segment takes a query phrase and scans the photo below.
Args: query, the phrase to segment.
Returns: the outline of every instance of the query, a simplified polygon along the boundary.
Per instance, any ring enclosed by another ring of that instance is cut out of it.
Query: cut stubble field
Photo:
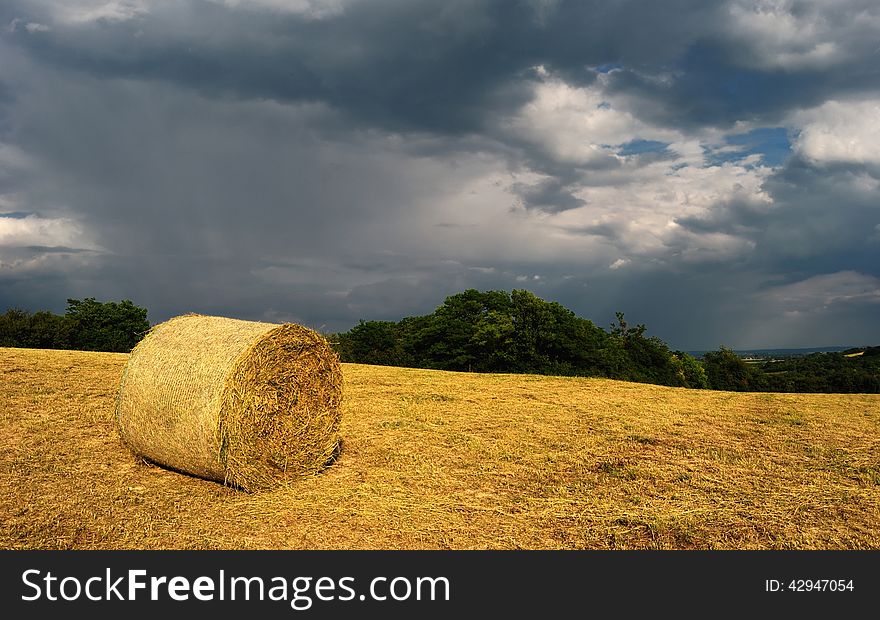
[[[811,395],[710,392],[597,379],[475,374],[344,364],[343,449],[338,461],[323,472],[272,491],[251,494],[161,468],[134,456],[120,440],[114,421],[114,400],[127,355],[0,348],[0,547],[16,549],[297,548],[320,549],[577,549],[831,549],[880,548],[880,395]]]

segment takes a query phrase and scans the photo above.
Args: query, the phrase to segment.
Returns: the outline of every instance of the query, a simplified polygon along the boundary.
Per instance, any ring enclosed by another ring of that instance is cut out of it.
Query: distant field
[[[7,548],[667,548],[832,548],[880,548],[880,395],[774,394],[696,391],[606,380],[510,375],[482,375],[344,364],[346,384],[344,449],[338,462],[321,474],[276,491],[252,495],[153,466],[132,455],[120,441],[113,422],[114,395],[127,355],[0,348],[0,547]]]

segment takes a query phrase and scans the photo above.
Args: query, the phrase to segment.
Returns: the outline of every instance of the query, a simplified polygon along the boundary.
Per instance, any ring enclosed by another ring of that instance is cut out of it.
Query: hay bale
[[[155,326],[132,352],[122,377],[117,402],[116,416],[122,438],[134,452],[160,464],[201,477],[229,483],[248,490],[267,489],[285,480],[317,472],[333,457],[338,447],[338,430],[341,416],[342,376],[338,358],[321,335],[297,324],[280,325],[198,315],[184,315]]]

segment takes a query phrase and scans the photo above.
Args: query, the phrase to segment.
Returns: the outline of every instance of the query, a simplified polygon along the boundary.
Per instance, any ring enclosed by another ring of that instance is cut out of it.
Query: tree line
[[[66,311],[62,316],[46,311],[30,312],[15,308],[9,309],[0,316],[0,346],[55,349],[70,349],[92,351],[129,352],[150,328],[146,308],[137,306],[129,300],[118,302],[99,302],[94,298],[68,299]]]
[[[496,372],[599,377],[690,388],[744,391],[880,393],[880,346],[836,353],[820,353],[750,364],[725,346],[697,358],[685,352],[672,350],[659,337],[647,335],[645,324],[630,325],[620,311],[608,331],[557,303],[546,301],[525,290],[480,292],[472,289],[450,296],[430,315],[407,317],[399,321],[362,321],[347,332],[328,335],[343,362],[474,372]],[[146,309],[129,301],[101,302],[88,298],[68,300],[64,315],[43,311],[33,313],[13,308],[0,315],[0,346],[129,352],[150,328]]]
[[[710,385],[716,389],[745,391],[815,393],[880,393],[880,346],[874,346],[840,352],[814,353],[803,356],[792,356],[778,360],[767,360],[754,364],[748,364],[732,351],[725,348],[705,354],[702,361],[706,368]]]
[[[694,357],[681,351],[672,351],[658,337],[647,337],[645,325],[629,326],[623,313],[617,313],[617,321],[608,332],[556,302],[548,302],[525,290],[483,292],[468,290],[449,297],[430,315],[404,318],[400,321],[362,321],[347,332],[332,335],[331,339],[343,361],[360,363],[460,371],[530,373],[575,376],[596,376],[667,385],[698,388],[708,388],[706,371]]]
[[[447,298],[432,314],[407,318],[397,321],[362,321],[349,331],[331,335],[331,340],[343,361],[359,363],[461,371],[526,373],[599,377],[692,388],[743,391],[880,393],[880,347],[841,353],[821,353],[750,365],[726,346],[704,354],[700,360],[685,352],[671,350],[660,338],[646,335],[645,325],[629,326],[623,313],[616,313],[616,322],[606,331],[557,303],[548,302],[525,290],[483,292],[468,290]]]

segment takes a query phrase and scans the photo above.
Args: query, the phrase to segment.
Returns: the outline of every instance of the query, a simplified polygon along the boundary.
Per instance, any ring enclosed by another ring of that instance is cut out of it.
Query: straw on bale
[[[341,412],[342,376],[338,358],[322,336],[297,324],[280,325],[198,315],[184,315],[155,326],[133,350],[122,376],[115,415],[122,438],[134,452],[160,464],[202,477],[228,483],[250,490],[258,490],[320,470],[336,453]]]

